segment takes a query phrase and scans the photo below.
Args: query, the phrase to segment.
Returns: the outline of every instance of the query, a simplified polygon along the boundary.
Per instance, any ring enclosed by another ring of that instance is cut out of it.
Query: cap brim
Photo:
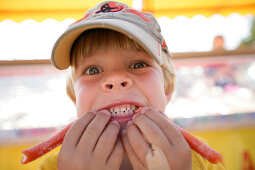
[[[122,33],[135,40],[151,55],[162,65],[161,56],[161,46],[158,41],[155,37],[138,26],[129,22],[124,20],[114,19],[98,19],[94,21],[84,22],[81,21],[70,26],[68,31],[62,34],[56,42],[53,48],[52,53],[51,60],[55,67],[62,70],[67,69],[70,65],[70,56],[72,46],[74,42],[78,37],[83,32],[90,29],[103,28],[114,30],[118,32]]]

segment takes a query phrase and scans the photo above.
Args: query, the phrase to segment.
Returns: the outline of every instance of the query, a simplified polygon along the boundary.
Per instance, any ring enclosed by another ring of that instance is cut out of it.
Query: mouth
[[[126,123],[130,120],[131,120],[133,115],[138,113],[138,112],[142,106],[139,104],[127,103],[125,104],[113,105],[109,107],[103,108],[111,113],[111,119],[109,120],[115,120],[119,122],[120,123]],[[101,110],[103,110],[102,108]]]

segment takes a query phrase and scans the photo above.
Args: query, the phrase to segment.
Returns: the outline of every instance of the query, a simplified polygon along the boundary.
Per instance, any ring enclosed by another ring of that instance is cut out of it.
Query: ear
[[[77,98],[73,97],[71,99],[73,102],[75,106],[76,104],[76,99]]]
[[[76,97],[74,87],[74,83],[71,70],[69,69],[67,73],[66,82],[66,90],[67,94],[71,100],[72,100],[75,105],[76,105]]]
[[[173,92],[171,90],[167,90],[166,92],[165,90],[165,96],[168,104],[170,101],[171,101]]]
[[[75,92],[73,88],[73,85],[71,84],[67,84],[66,89],[67,94],[70,99],[71,99],[74,104],[75,106],[76,104],[76,99]]]

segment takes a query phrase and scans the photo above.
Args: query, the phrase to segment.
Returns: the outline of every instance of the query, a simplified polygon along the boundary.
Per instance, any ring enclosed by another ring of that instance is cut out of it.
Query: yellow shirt
[[[213,164],[206,160],[197,153],[196,152],[192,150],[192,169],[195,170],[224,170],[224,168],[222,164],[221,163],[215,164]],[[45,157],[40,163],[38,169],[41,170],[57,170],[57,163],[58,151],[57,151],[50,153],[47,155]]]

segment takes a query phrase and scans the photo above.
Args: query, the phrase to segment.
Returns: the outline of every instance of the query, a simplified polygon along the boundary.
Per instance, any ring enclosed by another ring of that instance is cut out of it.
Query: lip
[[[111,107],[120,105],[129,104],[130,104],[142,107],[145,106],[139,102],[133,101],[120,101],[122,102],[117,102],[107,105],[100,109],[99,108],[99,112],[101,110],[109,109]],[[131,121],[134,114],[133,115],[123,116],[125,117],[121,116],[122,117],[114,116],[116,117],[111,116],[110,120],[112,121],[115,120],[119,122],[120,123],[127,123],[130,119]]]
[[[115,120],[119,122],[120,123],[126,123],[130,120],[132,120],[133,115],[128,115],[130,116],[120,117],[111,117],[110,120],[111,121]]]
[[[107,109],[111,107],[120,105],[129,104],[140,106],[142,106],[143,108],[144,105],[138,102],[134,101],[120,101],[122,102],[118,102],[112,103],[103,107],[100,109],[99,110],[99,111]]]

